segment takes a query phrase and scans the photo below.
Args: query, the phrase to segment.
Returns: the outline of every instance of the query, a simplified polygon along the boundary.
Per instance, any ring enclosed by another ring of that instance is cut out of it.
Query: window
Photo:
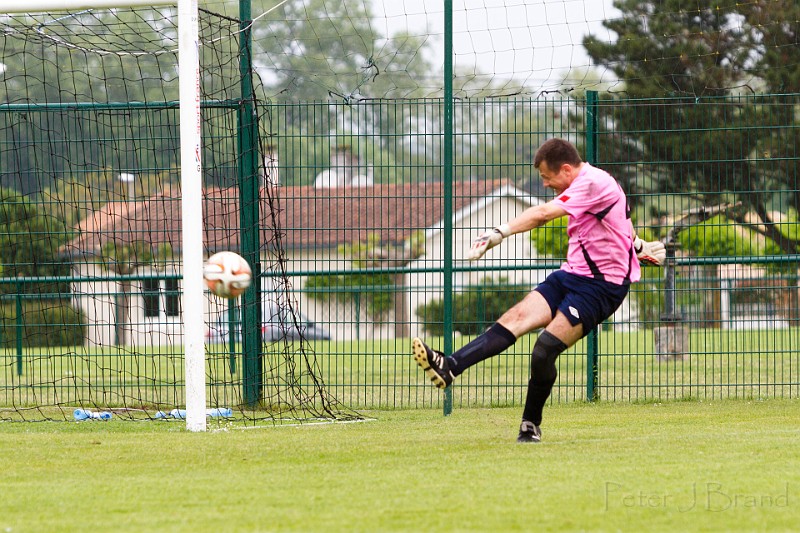
[[[178,280],[173,278],[165,279],[146,278],[142,280],[142,293],[144,317],[149,318],[176,317],[180,316],[180,293]]]
[[[181,312],[180,301],[181,297],[179,287],[178,279],[166,279],[164,282],[165,292],[164,290],[165,310],[166,316],[173,317],[179,317]]]
[[[146,318],[160,317],[160,280],[154,279],[142,279],[142,291],[144,315]]]

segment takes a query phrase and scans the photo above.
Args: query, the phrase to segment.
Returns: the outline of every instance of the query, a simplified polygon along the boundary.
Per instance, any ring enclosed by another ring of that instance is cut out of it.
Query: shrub
[[[365,303],[367,312],[376,321],[380,320],[393,306],[394,282],[389,274],[344,274],[340,275],[321,275],[309,277],[305,285],[308,295],[315,300],[325,302],[332,300],[344,305],[353,304],[357,299]]]
[[[567,215],[548,222],[542,226],[531,231],[530,237],[537,252],[541,256],[557,258],[564,258],[567,256],[568,244],[568,237],[566,229],[568,220]]]
[[[17,335],[21,335],[23,347],[45,347],[82,345],[86,337],[87,329],[87,321],[83,312],[71,306],[68,301],[53,300],[25,301],[22,307],[22,313],[18,320],[15,303],[7,303],[0,307],[0,346],[7,348],[15,348],[17,341]]]
[[[509,284],[507,278],[498,279],[484,278],[479,285],[473,285],[468,287],[462,292],[453,295],[452,301],[453,315],[453,329],[465,335],[474,335],[482,333],[498,319],[509,308],[528,294],[530,288],[524,285],[515,285]],[[424,324],[424,328],[427,333],[440,336],[444,334],[444,301],[437,299],[418,307],[416,312]]]

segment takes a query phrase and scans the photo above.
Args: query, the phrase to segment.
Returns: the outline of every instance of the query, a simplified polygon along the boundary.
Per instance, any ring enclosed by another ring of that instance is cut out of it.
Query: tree
[[[766,91],[778,94],[774,109],[776,126],[764,133],[759,144],[757,165],[776,190],[788,191],[782,194],[789,197],[784,205],[779,199],[778,206],[782,211],[791,206],[796,212],[800,211],[800,184],[797,179],[800,169],[798,158],[800,151],[800,131],[797,127],[798,111],[795,98],[783,94],[800,93],[800,15],[800,4],[793,0],[758,0],[751,2],[741,2],[736,11],[743,17],[743,26],[754,63],[750,70],[764,82]],[[776,242],[785,251],[797,251],[797,241],[780,232],[769,215],[765,197],[754,196],[743,200],[755,200],[745,204],[757,212],[764,226],[762,233]]]
[[[0,262],[3,266],[3,276],[7,278],[18,278],[38,276],[45,277],[67,275],[70,267],[59,254],[60,247],[67,241],[69,234],[62,221],[41,209],[16,191],[9,189],[0,189],[0,257]],[[65,283],[25,283],[19,287],[9,286],[0,287],[1,292],[50,293],[69,293],[69,285]]]
[[[765,83],[766,90],[776,93],[800,93],[800,35],[800,5],[794,0],[755,0],[736,4],[736,12],[743,17],[743,27],[747,38],[746,43],[754,60],[751,71]]]
[[[530,236],[538,255],[545,257],[550,257],[562,259],[567,257],[568,245],[569,238],[566,231],[568,220],[567,215],[550,221],[543,225],[531,231]]]
[[[61,17],[26,15],[16,15],[0,21],[0,43],[3,47],[0,102],[59,102],[62,93],[68,93],[75,101],[86,102],[164,101],[178,99],[178,84],[175,53],[164,53],[165,50],[175,50],[176,28],[168,13],[161,15],[155,10],[87,10]]]
[[[370,3],[351,0],[332,2],[328,0],[288,1],[275,10],[267,9],[276,3],[271,0],[255,3],[254,12],[263,11],[267,16],[255,21],[253,27],[254,62],[269,75],[263,79],[269,98],[280,101],[304,102],[325,101],[332,97],[341,101],[363,98],[382,98],[396,96],[414,96],[414,90],[419,87],[419,80],[430,76],[432,69],[423,52],[426,45],[424,38],[401,33],[390,36],[380,34],[374,22]]]
[[[62,221],[14,190],[0,188],[0,269],[0,276],[15,283],[0,285],[0,292],[7,294],[27,294],[31,297],[21,299],[21,315],[14,304],[0,306],[0,319],[6,327],[2,341],[4,346],[13,346],[18,339],[27,346],[73,345],[82,341],[85,334],[85,318],[81,312],[72,307],[70,299],[71,288],[69,282],[57,280],[70,274],[70,265],[60,252],[61,246],[68,240],[69,234]],[[32,282],[24,278],[40,277],[49,279]]]
[[[773,241],[758,237],[753,231],[741,227],[725,217],[720,215],[696,225],[687,228],[678,234],[681,249],[688,251],[695,255],[716,257],[723,256],[748,256],[773,255],[780,252]],[[777,264],[777,268],[785,267],[786,265]]]
[[[330,2],[323,0],[312,0],[305,2],[291,1],[282,4],[265,19],[257,21],[253,26],[254,60],[259,66],[269,70],[271,78],[264,81],[275,99],[287,101],[303,101],[307,102],[327,100],[330,95],[348,96],[354,93],[369,73],[372,54],[376,37],[375,31],[370,25],[369,4],[354,1]]]
[[[457,179],[510,179],[520,188],[531,191],[538,196],[549,195],[542,185],[538,174],[533,165],[535,153],[541,143],[552,135],[554,131],[563,131],[566,127],[567,115],[557,104],[545,99],[534,102],[527,98],[519,99],[498,99],[478,100],[472,117],[465,121],[472,131],[460,132],[473,134],[462,136],[474,139],[475,145],[460,150],[456,155],[459,165],[469,169],[479,166],[479,175],[467,175],[463,170],[457,169]],[[486,115],[493,118],[489,123],[484,124]],[[476,166],[475,152],[481,154]],[[480,116],[485,117],[482,123]],[[487,136],[483,132],[491,132]]]
[[[684,10],[685,1],[673,0],[659,2],[632,0],[618,0],[614,5],[623,12],[623,17],[604,22],[604,26],[618,34],[618,40],[610,44],[592,36],[585,37],[584,46],[594,61],[611,69],[624,81],[627,96],[637,99],[632,105],[614,107],[612,112],[616,131],[628,132],[648,129],[638,139],[646,147],[648,159],[672,165],[670,171],[655,174],[658,191],[698,190],[710,196],[723,185],[722,180],[731,180],[743,173],[744,169],[730,169],[729,162],[741,154],[742,143],[747,141],[745,131],[735,129],[745,120],[738,114],[726,114],[730,108],[715,98],[727,95],[738,82],[739,73],[732,66],[741,62],[740,35],[728,25],[730,10],[707,8]],[[711,125],[730,124],[732,131],[713,131]],[[710,146],[715,147],[714,154],[706,153]]]
[[[413,105],[408,99],[430,95],[431,90],[424,81],[435,77],[436,70],[427,58],[426,48],[430,45],[425,37],[400,33],[384,36],[374,22],[371,3],[352,0],[333,2],[329,0],[289,1],[270,11],[276,1],[254,2],[253,13],[265,13],[253,22],[253,60],[263,86],[260,90],[268,100],[268,122],[265,133],[277,147],[282,168],[286,168],[287,184],[307,184],[327,162],[327,157],[319,158],[319,149],[326,136],[345,134],[379,141],[374,146],[374,159],[363,157],[364,162],[381,161],[381,167],[376,169],[375,181],[392,182],[401,180],[388,161],[414,161],[418,156],[410,145],[415,125],[423,124],[431,105]],[[312,148],[310,152],[294,149],[295,139]],[[294,168],[300,157],[308,165],[300,171]],[[354,149],[362,142],[349,142]],[[436,137],[431,135],[420,136],[416,139]],[[394,98],[404,98],[399,104]]]
[[[768,215],[774,196],[751,191],[797,189],[794,173],[781,175],[758,157],[777,143],[775,137],[798,136],[788,127],[793,121],[788,112],[775,112],[782,107],[780,97],[760,96],[744,97],[739,94],[758,81],[752,73],[754,67],[761,65],[759,72],[777,66],[776,49],[765,50],[767,34],[792,39],[780,25],[772,24],[766,33],[758,24],[766,9],[776,16],[780,12],[771,10],[784,2],[756,2],[748,6],[731,3],[727,5],[694,4],[689,10],[682,0],[647,1],[617,0],[614,5],[622,12],[622,17],[603,23],[618,35],[616,42],[609,43],[590,35],[584,39],[584,47],[595,62],[612,70],[624,81],[628,100],[625,106],[608,106],[616,134],[630,138],[642,147],[644,157],[659,165],[649,176],[652,185],[649,192],[691,194],[698,202],[710,204],[737,198],[760,216],[761,224],[753,226],[775,241],[785,252],[796,253],[799,243],[781,234]],[[772,83],[793,83],[797,75],[770,74],[768,80],[780,80]],[[754,135],[753,131],[771,131],[772,135]]]

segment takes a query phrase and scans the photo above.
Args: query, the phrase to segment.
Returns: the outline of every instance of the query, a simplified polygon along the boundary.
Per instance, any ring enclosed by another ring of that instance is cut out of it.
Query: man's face
[[[573,167],[568,164],[564,164],[560,167],[556,169],[551,169],[546,161],[542,161],[540,164],[538,169],[544,186],[552,189],[558,194],[564,191],[570,184],[572,180],[572,173]]]

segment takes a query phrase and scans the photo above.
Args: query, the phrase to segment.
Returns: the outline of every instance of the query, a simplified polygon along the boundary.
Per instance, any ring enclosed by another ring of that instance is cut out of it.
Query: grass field
[[[458,409],[447,418],[438,410],[372,411],[370,422],[220,431],[201,434],[186,433],[181,422],[0,423],[0,448],[2,456],[0,531],[307,531],[311,532],[390,531],[797,531],[800,518],[800,400],[779,399],[765,401],[563,404],[547,407],[541,445],[518,445],[514,442],[520,409]]]
[[[651,329],[632,332],[601,331],[598,340],[599,368],[597,393],[602,400],[633,401],[663,401],[679,399],[790,398],[800,397],[800,328],[787,328],[771,330],[691,329],[689,355],[661,362],[654,354],[654,341]],[[183,365],[181,345],[127,348],[31,348],[19,353],[12,350],[0,351],[0,407],[61,405],[66,406],[103,404],[132,406],[157,405],[168,410],[183,405]],[[341,403],[359,409],[410,408],[439,407],[441,396],[430,387],[409,355],[409,338],[376,341],[315,341],[307,344],[315,365],[314,372]],[[525,394],[531,349],[536,335],[525,336],[505,353],[467,371],[453,390],[454,404],[459,407],[519,406]],[[224,406],[234,407],[240,398],[243,364],[238,353],[232,366],[227,346],[207,345],[208,397]],[[585,401],[587,387],[586,346],[585,339],[559,357],[559,380],[552,395],[555,402]],[[308,385],[312,382],[295,344],[290,346],[286,357],[276,352],[267,356],[268,375],[281,382]],[[300,379],[283,379],[289,368],[296,369]],[[429,338],[432,347],[443,347],[442,338]],[[295,364],[288,366],[281,362],[294,358]],[[458,338],[456,347],[470,339]],[[275,391],[265,390],[265,396],[275,396]]]

